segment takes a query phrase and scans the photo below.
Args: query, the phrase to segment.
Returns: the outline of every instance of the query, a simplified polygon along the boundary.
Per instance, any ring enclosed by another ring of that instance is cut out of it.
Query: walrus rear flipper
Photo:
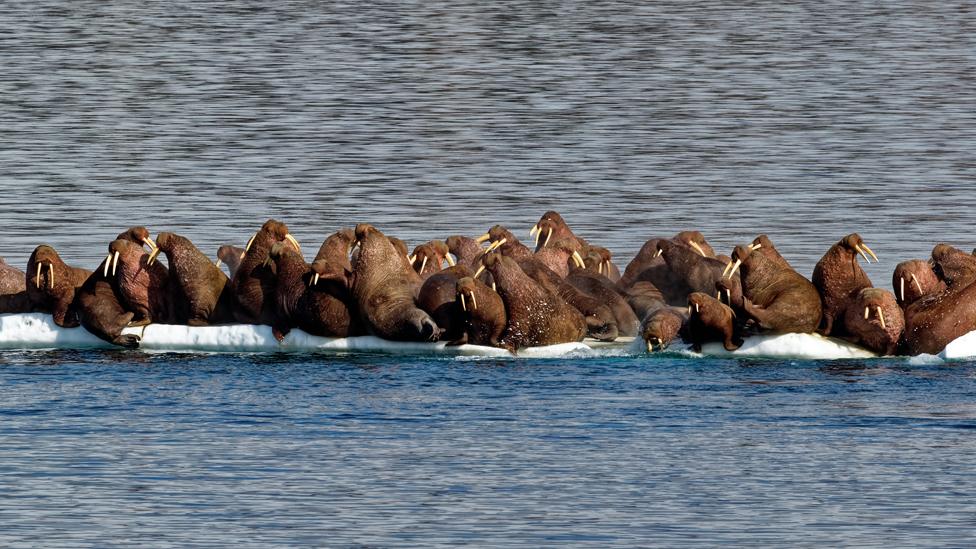
[[[138,348],[141,340],[140,336],[132,334],[122,334],[110,341],[111,343],[125,348],[134,349]]]

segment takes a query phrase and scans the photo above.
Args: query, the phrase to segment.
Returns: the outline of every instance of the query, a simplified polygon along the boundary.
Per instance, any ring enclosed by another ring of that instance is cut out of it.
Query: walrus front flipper
[[[112,340],[111,343],[125,348],[134,349],[138,348],[141,340],[140,336],[132,334],[122,334]]]

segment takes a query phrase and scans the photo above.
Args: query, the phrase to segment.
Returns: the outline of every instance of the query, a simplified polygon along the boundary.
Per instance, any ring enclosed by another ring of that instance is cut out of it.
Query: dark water
[[[80,352],[10,353],[0,354],[0,389],[4,398],[0,426],[0,544],[7,546],[145,545],[326,546],[588,545],[593,546],[755,545],[867,547],[969,545],[976,523],[976,474],[973,469],[976,385],[973,365],[928,366],[894,362],[795,363],[673,359],[481,360],[273,355],[183,355]]]
[[[524,235],[543,211],[557,208],[580,234],[617,252],[620,265],[650,237],[698,227],[722,250],[767,231],[794,265],[807,274],[829,245],[857,230],[883,260],[866,271],[883,287],[898,260],[925,256],[939,240],[972,249],[976,136],[976,15],[966,2],[381,2],[6,2],[0,15],[0,255],[20,266],[42,241],[55,245],[72,264],[95,266],[113,235],[134,223],[185,234],[210,254],[226,241],[242,244],[266,217],[280,217],[310,249],[338,227],[366,220],[413,243],[454,233],[479,234],[499,222]],[[674,545],[955,546],[971,544],[974,522],[973,365],[605,359],[503,362],[361,357],[0,352],[0,545],[9,546],[583,545]]]

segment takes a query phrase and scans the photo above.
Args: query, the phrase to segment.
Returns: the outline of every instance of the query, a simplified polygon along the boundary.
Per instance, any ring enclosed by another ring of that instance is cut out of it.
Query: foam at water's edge
[[[498,357],[512,357],[507,350],[473,345],[449,346],[444,342],[429,343],[388,341],[372,336],[345,338],[322,338],[294,329],[280,344],[274,339],[270,326],[232,325],[205,327],[165,325],[150,325],[145,327],[126,329],[126,332],[142,336],[140,348],[148,350],[215,352],[323,351],[330,352],[376,352],[398,354]],[[736,352],[726,351],[719,343],[704,344],[702,355],[720,357],[754,357],[831,360],[876,357],[875,353],[845,341],[813,334],[784,334],[749,337]],[[65,329],[55,325],[50,315],[38,313],[0,315],[0,349],[87,348],[114,348],[110,344],[99,339],[81,328]],[[519,350],[518,356],[526,358],[553,358],[573,356],[607,356],[638,355],[644,353],[643,342],[632,338],[622,338],[612,344],[588,340],[581,343],[571,343]],[[934,359],[951,360],[976,356],[976,331],[954,340]],[[672,345],[671,351],[691,354],[684,344]]]

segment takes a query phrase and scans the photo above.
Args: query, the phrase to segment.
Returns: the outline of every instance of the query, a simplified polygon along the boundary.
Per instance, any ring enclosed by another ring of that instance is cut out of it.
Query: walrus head
[[[704,257],[715,257],[714,249],[710,246],[701,232],[697,231],[681,231],[672,239],[675,241],[693,249]]]
[[[863,313],[864,319],[871,323],[876,324],[883,330],[887,330],[890,319],[886,319],[883,310],[895,302],[895,296],[889,292],[885,290],[877,288],[864,288],[859,293],[856,300],[858,305],[864,308]]]
[[[156,260],[160,252],[165,252],[168,254],[172,251],[172,247],[176,239],[175,233],[165,232],[157,234],[156,246],[152,249],[146,264],[152,265]]]
[[[665,307],[650,314],[641,327],[641,337],[645,343],[648,352],[660,351],[666,349],[671,342],[677,337],[684,321],[682,317],[670,308]]]
[[[584,259],[585,267],[592,270],[594,267],[597,272],[606,276],[609,276],[611,269],[612,254],[609,249],[601,246],[589,245],[588,250]]]
[[[269,246],[275,242],[286,241],[301,255],[301,247],[299,243],[290,233],[286,224],[273,219],[269,219],[264,223],[259,231],[250,239],[245,247],[245,252],[242,254],[241,259],[247,254],[258,239]]]
[[[427,243],[417,246],[414,250],[413,254],[408,258],[416,271],[420,274],[436,272],[441,270],[443,266],[442,262],[446,260],[449,266],[454,266],[455,262],[450,256],[449,250],[447,246],[444,242],[438,240],[434,240]]]
[[[753,240],[749,247],[754,250],[765,248],[775,248],[772,242],[766,234],[760,234]]]
[[[877,257],[871,249],[864,243],[862,238],[857,233],[853,233],[843,238],[839,243],[844,248],[848,250],[853,254],[854,253],[860,254],[865,260],[866,262],[871,263],[868,253],[875,261],[879,261]]]
[[[125,264],[136,265],[141,264],[143,255],[146,257],[146,266],[150,265],[149,261],[150,257],[146,254],[140,245],[124,239],[116,239],[109,244],[108,251],[103,268],[103,277],[108,278],[110,271],[113,278],[117,273],[120,261]]]
[[[470,277],[466,277],[459,279],[456,283],[456,300],[461,306],[464,312],[474,311],[478,309],[477,300],[475,294],[476,285],[474,279]]]
[[[743,295],[741,285],[738,279],[732,278],[722,278],[716,281],[716,287],[717,297],[719,301],[731,307],[741,307],[743,302]]]
[[[688,311],[689,315],[695,315],[700,313],[702,304],[703,305],[706,301],[710,297],[700,292],[694,292],[688,295]]]
[[[27,272],[28,284],[33,283],[36,288],[54,288],[56,281],[55,266],[61,267],[64,263],[54,248],[48,245],[39,245],[33,252],[28,263],[35,265],[36,268],[34,273]],[[30,278],[33,273],[33,279]],[[42,284],[42,276],[44,280]]]
[[[892,282],[897,301],[902,307],[906,307],[923,297],[944,288],[944,284],[939,279],[929,262],[922,260],[910,260],[898,264],[894,270]]]
[[[454,256],[456,263],[469,263],[475,260],[479,256],[482,251],[476,240],[469,237],[458,235],[454,235],[447,238],[445,242],[450,253]]]
[[[748,261],[754,249],[750,246],[737,245],[734,249],[730,257],[731,261],[726,266],[722,278],[729,278],[733,277],[744,262]]]
[[[976,258],[948,244],[940,243],[933,248],[932,255],[932,264],[934,273],[950,287],[958,287],[969,284],[976,279]]]
[[[116,239],[128,240],[132,242],[146,246],[151,253],[157,249],[157,243],[150,238],[150,232],[146,227],[140,226],[135,226],[119,234]]]

